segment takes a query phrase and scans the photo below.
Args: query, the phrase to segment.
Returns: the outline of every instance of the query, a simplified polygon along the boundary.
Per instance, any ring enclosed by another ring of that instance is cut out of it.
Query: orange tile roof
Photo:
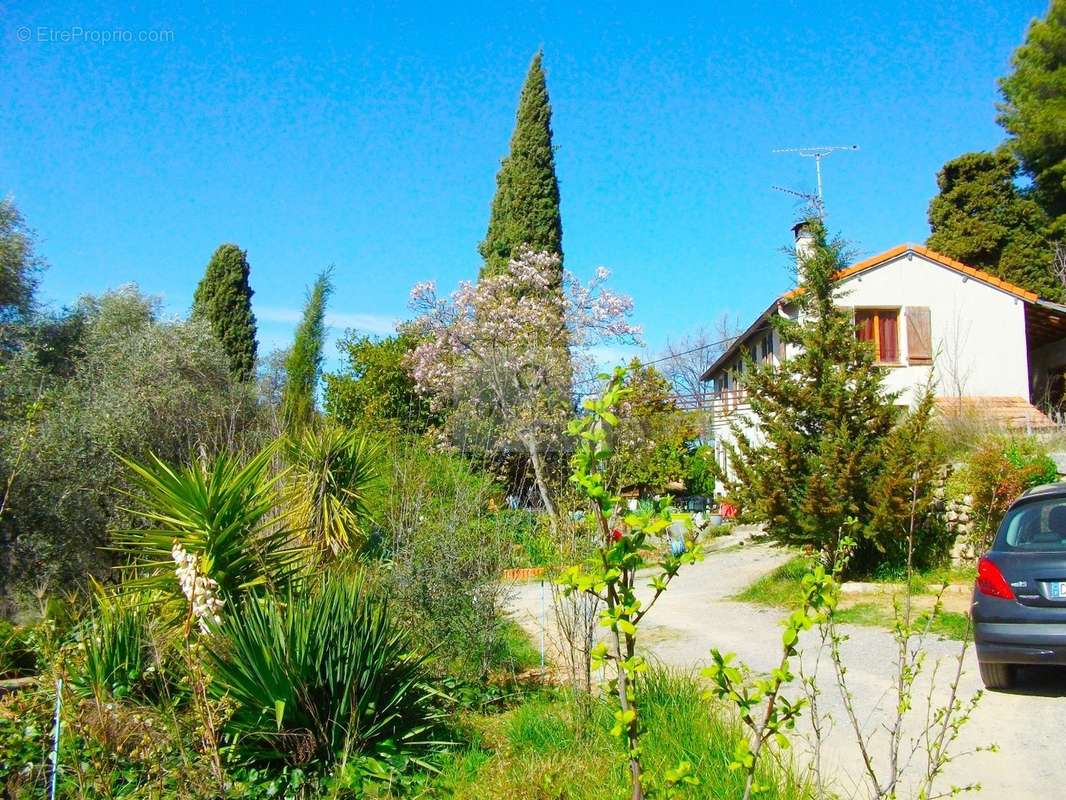
[[[947,268],[961,273],[1013,295],[1029,302],[1038,301],[1038,295],[1011,283],[1002,280],[984,271],[976,269],[920,245],[912,244],[902,244],[852,265],[838,272],[834,278],[839,281],[878,266],[909,251],[912,251]],[[798,295],[803,290],[796,288],[782,295],[781,300],[788,300]]]

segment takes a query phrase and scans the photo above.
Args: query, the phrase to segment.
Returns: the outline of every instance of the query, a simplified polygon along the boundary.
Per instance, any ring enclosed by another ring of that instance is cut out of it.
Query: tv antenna
[[[802,198],[812,205],[817,209],[820,218],[824,218],[824,210],[823,189],[821,169],[821,159],[839,151],[854,151],[859,149],[859,145],[845,145],[841,146],[829,146],[773,149],[773,153],[796,153],[802,157],[813,158],[816,166],[817,194],[812,194],[788,189],[783,187],[773,186],[773,189]]]

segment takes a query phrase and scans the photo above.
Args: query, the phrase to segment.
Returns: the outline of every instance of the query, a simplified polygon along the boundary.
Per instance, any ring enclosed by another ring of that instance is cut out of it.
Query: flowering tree
[[[591,345],[608,342],[638,343],[642,330],[629,322],[633,301],[606,288],[609,271],[601,266],[588,284],[565,272],[561,292],[557,287],[559,268],[558,255],[525,250],[510,263],[506,273],[480,279],[476,284],[464,281],[449,297],[439,297],[432,282],[421,283],[412,288],[410,306],[420,315],[409,326],[421,341],[411,355],[412,374],[419,392],[430,397],[435,410],[449,409],[450,434],[469,438],[479,432],[487,444],[503,449],[519,447],[528,455],[541,501],[552,519],[557,515],[546,482],[544,457],[549,448],[558,446],[573,408],[573,377]]]

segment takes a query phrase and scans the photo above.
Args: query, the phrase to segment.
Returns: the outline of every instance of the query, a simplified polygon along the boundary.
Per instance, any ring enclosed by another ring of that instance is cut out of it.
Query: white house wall
[[[925,307],[929,309],[937,395],[946,397],[961,396],[1019,397],[1029,400],[1030,394],[1024,300],[915,254],[910,252],[841,281],[840,305],[848,307],[899,308],[898,335],[899,366],[887,367],[886,387],[901,394],[900,403],[911,404],[915,388],[924,386],[934,368],[928,365],[909,365],[906,314],[907,307]],[[746,403],[728,415],[716,416],[711,423],[719,466],[731,474],[724,447],[734,439],[728,423],[738,421],[755,444],[762,437]],[[1039,352],[1033,361],[1066,359],[1066,340]],[[775,332],[773,353],[777,362],[778,343]],[[784,309],[783,313],[794,315],[795,306]]]
[[[909,402],[915,386],[923,386],[929,376],[930,366],[908,364],[905,309],[909,306],[929,307],[937,394],[941,396],[1015,396],[1030,399],[1024,301],[1008,293],[930,261],[915,253],[905,253],[897,258],[841,281],[841,306],[901,308],[898,327],[901,367],[889,367],[886,383],[889,388],[904,392],[902,402]]]

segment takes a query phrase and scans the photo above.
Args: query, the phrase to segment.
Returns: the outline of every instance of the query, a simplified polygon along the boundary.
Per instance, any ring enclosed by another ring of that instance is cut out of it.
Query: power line
[[[734,336],[697,346],[687,350],[663,356],[653,360],[640,362],[641,367],[651,366],[656,364],[674,360],[680,357],[723,345],[729,345],[741,338],[740,334]],[[597,378],[590,378],[576,383],[575,387],[591,384],[600,382]]]

